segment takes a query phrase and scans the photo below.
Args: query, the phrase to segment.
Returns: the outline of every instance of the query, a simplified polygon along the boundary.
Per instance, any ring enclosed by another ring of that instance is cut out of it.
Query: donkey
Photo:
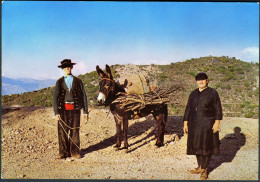
[[[127,84],[127,80],[126,79],[123,85],[122,85],[114,81],[113,78],[110,67],[106,65],[106,74],[101,70],[97,64],[96,70],[102,80],[99,83],[100,87],[99,94],[97,100],[98,104],[104,105],[106,106],[110,106],[110,110],[114,117],[116,124],[116,134],[117,138],[115,148],[119,149],[121,145],[121,136],[122,132],[123,132],[124,144],[123,149],[128,149],[129,145],[127,139],[129,112],[121,108],[120,107],[119,103],[112,103],[118,96],[116,95],[120,92],[125,93],[125,88]],[[158,124],[158,135],[157,140],[155,146],[159,147],[163,146],[164,140],[165,125],[166,125],[168,113],[167,104],[157,104],[155,105],[147,105],[142,109],[140,111],[140,117],[143,117],[152,114]],[[121,125],[123,125],[123,131],[121,130]]]

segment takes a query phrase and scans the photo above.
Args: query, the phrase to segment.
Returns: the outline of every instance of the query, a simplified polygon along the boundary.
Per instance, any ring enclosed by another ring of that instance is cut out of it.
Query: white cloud
[[[241,56],[240,54],[241,59],[246,61],[253,62],[259,62],[259,48],[257,47],[248,47],[246,48],[241,51]]]
[[[84,74],[91,71],[89,67],[86,63],[87,62],[80,61],[76,63],[77,64],[73,66],[73,71],[71,72],[75,75],[76,75]]]

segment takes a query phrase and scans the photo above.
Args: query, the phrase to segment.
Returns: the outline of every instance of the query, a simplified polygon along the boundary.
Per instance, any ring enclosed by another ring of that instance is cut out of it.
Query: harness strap
[[[112,79],[108,78],[102,78],[102,80],[107,80],[114,81]]]

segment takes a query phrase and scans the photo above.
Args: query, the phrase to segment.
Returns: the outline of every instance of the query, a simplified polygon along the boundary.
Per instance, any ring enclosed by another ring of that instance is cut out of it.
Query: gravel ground
[[[129,141],[130,146],[127,152],[123,150],[116,151],[113,146],[115,145],[115,123],[112,115],[108,110],[104,109],[99,110],[95,109],[91,110],[90,114],[90,118],[87,122],[82,119],[80,133],[82,155],[81,159],[68,158],[60,160],[56,159],[58,152],[57,123],[53,118],[53,112],[52,108],[2,108],[1,155],[1,175],[2,179],[113,179],[168,180],[199,180],[199,175],[192,175],[187,171],[197,166],[195,156],[190,156],[186,155],[186,148],[187,136],[182,133],[182,116],[168,116],[168,122],[166,126],[165,142],[165,146],[160,148],[155,147],[155,138],[157,134],[157,130],[156,121],[150,116],[136,120],[129,120]],[[218,156],[213,156],[209,168],[209,180],[258,180],[258,154],[259,150],[258,145],[259,138],[258,133],[259,124],[257,119],[237,118],[224,118],[221,122],[221,130],[220,134],[221,144],[220,148],[222,153]]]

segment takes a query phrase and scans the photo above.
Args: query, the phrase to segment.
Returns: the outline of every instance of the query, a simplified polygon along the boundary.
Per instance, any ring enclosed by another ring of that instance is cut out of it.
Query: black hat
[[[73,63],[72,64],[71,59],[63,59],[65,60],[61,61],[61,65],[60,65],[57,67],[63,68],[68,67],[69,65],[69,67],[76,64],[77,63]]]
[[[208,79],[208,77],[206,73],[201,73],[203,72],[199,73],[195,76],[195,80],[197,81],[198,80],[203,80]]]

